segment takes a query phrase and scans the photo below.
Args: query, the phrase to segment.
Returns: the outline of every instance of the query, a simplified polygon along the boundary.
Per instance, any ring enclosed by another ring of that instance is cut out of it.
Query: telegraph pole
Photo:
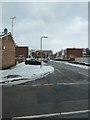
[[[14,17],[9,18],[11,19],[12,29],[12,35],[13,37],[13,32],[14,22],[13,24],[14,19],[16,19],[15,15]]]

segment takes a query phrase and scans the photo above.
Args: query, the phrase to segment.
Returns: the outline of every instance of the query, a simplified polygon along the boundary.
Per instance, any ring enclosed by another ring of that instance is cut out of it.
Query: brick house
[[[1,35],[0,36],[0,69],[4,69],[9,68],[15,65],[15,46],[16,46],[12,36],[11,33],[5,33]]]
[[[26,47],[24,46],[16,46],[15,51],[15,56],[17,61],[21,62],[25,60],[25,58],[28,58],[28,50],[29,52],[27,45]]]
[[[35,50],[37,51],[32,52],[32,56],[35,58],[39,58],[43,57],[43,58],[47,57],[51,57],[53,54],[52,50],[41,50],[43,51],[39,50]]]
[[[83,49],[81,48],[68,48],[64,50],[64,57],[65,59],[69,59],[70,60],[71,59],[75,60],[76,56],[78,58],[79,57],[83,57]]]

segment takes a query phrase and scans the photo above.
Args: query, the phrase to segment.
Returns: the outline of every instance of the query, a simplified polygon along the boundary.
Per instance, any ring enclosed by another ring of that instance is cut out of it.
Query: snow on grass
[[[54,72],[54,68],[50,66],[47,66],[43,65],[41,69],[40,66],[41,65],[25,65],[24,61],[23,63],[18,64],[14,67],[10,69],[6,70],[0,70],[0,83],[3,84],[9,84],[7,85],[14,84],[18,84],[23,83],[29,81],[35,80],[35,79],[43,77],[49,74],[50,73]]]

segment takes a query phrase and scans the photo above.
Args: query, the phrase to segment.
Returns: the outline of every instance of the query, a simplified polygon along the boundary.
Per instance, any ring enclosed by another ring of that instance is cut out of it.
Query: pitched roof
[[[11,37],[12,41],[16,47],[16,44],[12,36],[11,32],[10,32],[6,34],[4,33],[0,35],[0,39],[4,40],[2,38],[9,36]]]
[[[5,36],[11,35],[12,36],[10,32],[6,34],[4,33],[3,32],[0,36],[0,38],[7,37]]]

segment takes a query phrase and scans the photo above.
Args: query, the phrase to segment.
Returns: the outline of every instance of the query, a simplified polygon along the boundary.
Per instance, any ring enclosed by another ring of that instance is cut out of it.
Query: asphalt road
[[[48,64],[54,67],[55,71],[51,74],[43,78],[30,82],[21,85],[13,86],[3,86],[2,89],[2,118],[8,118],[24,116],[35,115],[47,114],[56,113],[61,113],[66,112],[66,113],[70,112],[79,111],[88,110],[88,102],[90,98],[88,94],[89,92],[89,82],[88,71],[85,69],[83,69],[63,64],[56,62],[51,61],[46,64]],[[88,117],[88,113],[86,116],[82,115],[84,116],[82,117]],[[79,117],[74,115],[74,117],[78,118]]]

